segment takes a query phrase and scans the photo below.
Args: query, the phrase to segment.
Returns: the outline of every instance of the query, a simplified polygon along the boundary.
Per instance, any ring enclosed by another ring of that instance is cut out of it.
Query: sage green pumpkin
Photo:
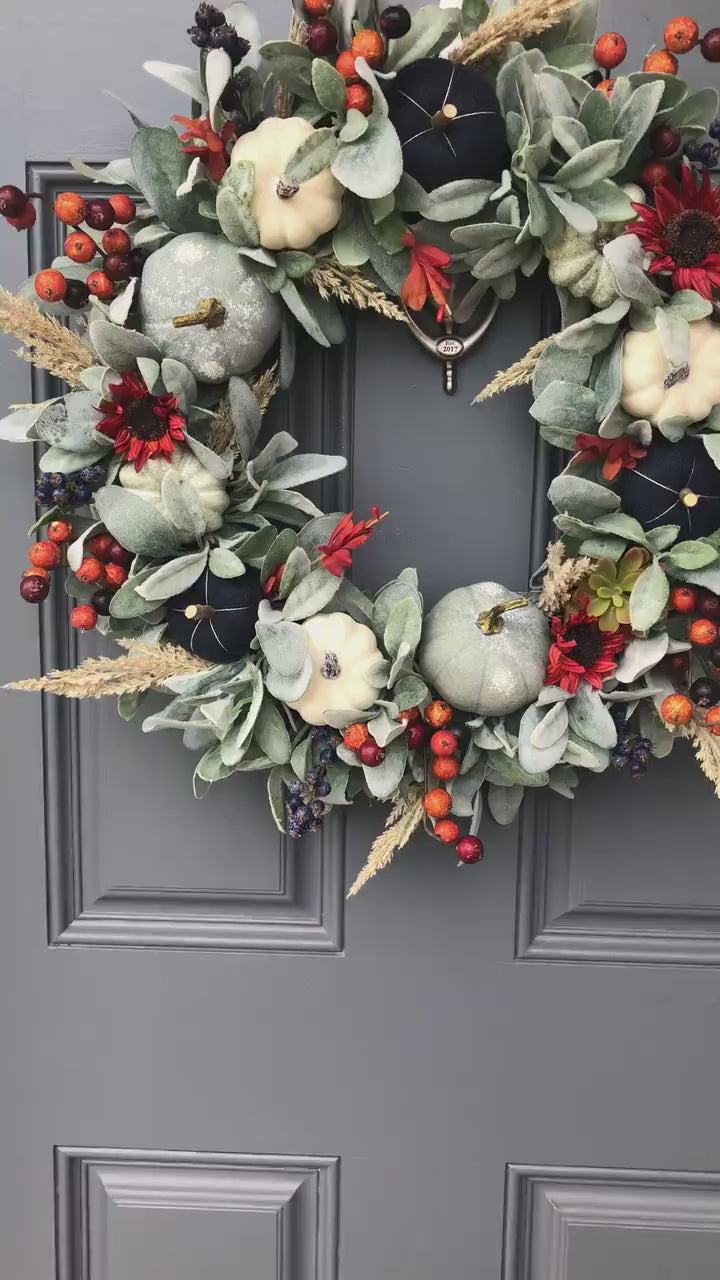
[[[546,248],[549,277],[555,285],[567,288],[574,297],[587,297],[595,307],[604,308],[610,305],[619,295],[613,269],[603,254],[602,249],[610,235],[601,227],[595,232],[584,234],[567,227],[557,244]]]
[[[515,594],[498,584],[486,582],[454,590],[438,602],[425,619],[418,659],[422,675],[453,708],[480,716],[505,716],[533,703],[545,683],[550,637],[548,622],[540,610],[524,601],[520,605]]]

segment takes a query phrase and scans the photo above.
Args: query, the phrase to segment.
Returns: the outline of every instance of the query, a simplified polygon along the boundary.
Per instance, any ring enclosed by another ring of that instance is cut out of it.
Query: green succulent
[[[630,613],[629,602],[631,593],[645,565],[647,557],[641,548],[630,548],[617,563],[609,559],[601,559],[588,581],[590,595],[586,613],[598,620],[599,629],[604,632],[615,632],[619,627],[630,623]]]

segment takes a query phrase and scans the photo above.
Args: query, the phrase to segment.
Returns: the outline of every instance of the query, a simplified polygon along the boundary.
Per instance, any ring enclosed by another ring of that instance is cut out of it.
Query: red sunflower
[[[712,189],[709,169],[705,168],[700,179],[689,165],[683,165],[680,184],[674,180],[654,188],[655,207],[639,204],[633,205],[640,219],[628,228],[637,235],[646,251],[654,255],[649,270],[650,274],[671,273],[675,290],[693,290],[710,300],[714,298],[713,290],[720,287],[720,188]]]
[[[617,667],[616,656],[627,642],[622,630],[610,633],[600,631],[597,620],[590,617],[584,610],[565,619],[556,616],[552,620],[553,641],[549,651],[549,662],[546,680],[547,685],[556,685],[575,696],[582,681],[586,680],[594,689],[601,689],[604,681]]]
[[[147,461],[158,456],[169,458],[175,450],[176,444],[185,438],[185,417],[179,412],[177,398],[171,394],[152,395],[142,377],[136,373],[121,373],[121,382],[111,384],[110,391],[111,399],[102,401],[97,409],[104,416],[96,429],[114,441],[115,452],[134,462],[136,470],[140,471]]]

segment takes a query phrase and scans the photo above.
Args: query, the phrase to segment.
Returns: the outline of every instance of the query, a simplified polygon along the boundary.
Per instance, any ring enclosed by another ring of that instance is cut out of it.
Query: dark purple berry
[[[145,263],[150,255],[150,251],[143,247],[138,247],[132,249],[127,255],[127,273],[129,277],[137,277],[141,276]]]
[[[20,586],[20,594],[23,600],[29,603],[38,604],[46,598],[50,589],[50,579],[35,573],[21,579]]]
[[[323,816],[327,808],[321,800],[315,800],[311,802],[310,807],[311,812],[314,818],[318,818]]]
[[[28,196],[16,186],[9,184],[0,187],[0,212],[3,216],[15,218],[20,217],[24,213],[28,203]]]
[[[380,29],[387,39],[398,39],[403,37],[410,31],[412,19],[408,10],[402,5],[392,5],[383,10],[380,16]]]
[[[315,792],[318,797],[325,797],[330,794],[332,787],[330,783],[326,780],[320,780],[315,787]]]
[[[78,279],[68,279],[66,291],[63,300],[66,305],[73,309],[80,309],[86,306],[89,300],[89,291],[85,282]]]
[[[92,495],[92,491],[90,487],[85,485],[76,487],[73,495],[74,501],[77,505],[82,505],[90,502]]]
[[[704,708],[708,708],[717,704],[720,699],[720,683],[714,680],[706,678],[699,678],[690,686],[689,695],[694,704]]]
[[[294,817],[296,822],[300,824],[305,824],[311,819],[312,815],[310,807],[303,803],[295,812]]]
[[[720,141],[720,117],[711,123],[708,131],[710,138],[716,141]]]
[[[320,57],[327,57],[334,53],[338,44],[338,30],[327,18],[318,18],[309,24],[306,30],[306,43],[313,54]]]
[[[322,763],[329,764],[334,762],[336,755],[335,749],[330,746],[322,748],[319,754],[319,758]]]
[[[103,268],[105,273],[111,281],[116,281],[128,278],[128,259],[129,255],[125,253],[111,253],[106,256]]]
[[[93,607],[100,616],[109,616],[110,612],[110,603],[115,593],[112,589],[105,587],[101,587],[93,593],[90,602]]]
[[[115,223],[115,213],[108,199],[102,198],[96,198],[86,202],[85,213],[85,224],[93,230],[103,231],[107,230]]]

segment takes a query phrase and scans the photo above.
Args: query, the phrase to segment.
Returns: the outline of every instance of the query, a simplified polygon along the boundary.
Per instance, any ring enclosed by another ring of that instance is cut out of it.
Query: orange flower
[[[228,120],[220,135],[214,131],[207,117],[192,119],[176,115],[171,118],[183,126],[185,131],[180,134],[180,141],[186,143],[196,140],[199,145],[186,146],[182,148],[183,153],[194,157],[199,156],[205,163],[214,182],[220,182],[229,164],[227,145],[235,140],[236,128],[234,122]]]
[[[379,507],[372,507],[372,520],[354,521],[354,512],[345,515],[339,522],[333,531],[327,544],[316,547],[321,554],[321,562],[328,571],[339,577],[352,566],[352,551],[366,543],[377,524],[387,516],[387,512],[381,514]]]
[[[614,480],[623,469],[636,469],[637,461],[647,456],[647,450],[638,442],[630,437],[608,438],[582,433],[576,437],[576,446],[579,451],[573,458],[573,464],[577,465],[584,462],[598,462],[603,458],[602,477],[609,481]]]
[[[452,259],[450,254],[434,246],[418,241],[413,233],[408,230],[403,234],[402,241],[405,246],[410,248],[411,260],[411,269],[403,285],[401,293],[402,300],[410,310],[419,311],[425,306],[429,294],[440,310],[439,320],[443,319],[448,306],[447,292],[451,286],[451,282],[441,269],[451,265]]]

